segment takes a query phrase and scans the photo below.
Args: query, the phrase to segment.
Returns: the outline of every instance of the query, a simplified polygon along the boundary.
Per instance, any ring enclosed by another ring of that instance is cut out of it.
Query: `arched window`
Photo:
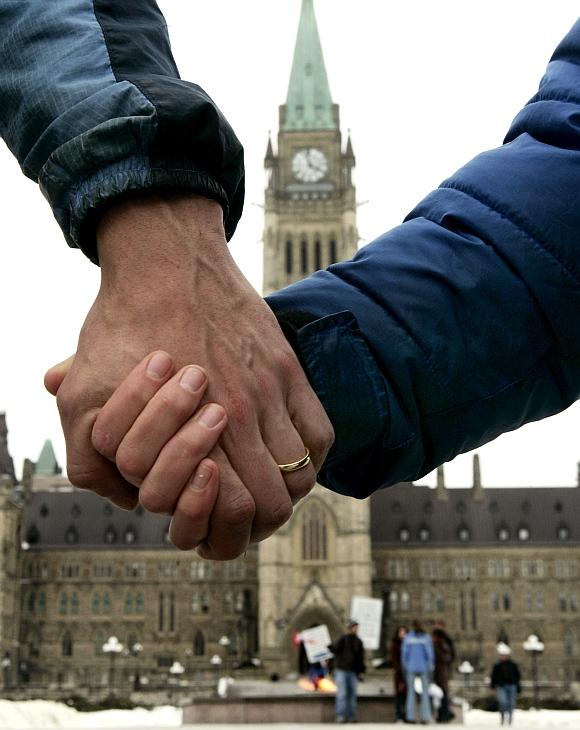
[[[223,595],[223,609],[224,613],[228,614],[232,613],[233,607],[233,594],[231,590],[226,590]]]
[[[201,612],[201,605],[200,596],[198,591],[193,591],[191,601],[191,609],[192,613],[196,614]]]
[[[337,252],[337,244],[335,239],[331,238],[329,242],[329,264],[333,264],[338,261]]]
[[[28,596],[28,611],[32,613],[35,611],[36,603],[36,593],[34,592],[30,592]]]
[[[320,239],[316,239],[314,247],[314,270],[316,271],[322,269],[322,247]]]
[[[235,611],[238,613],[242,613],[244,609],[245,605],[245,596],[243,591],[237,591],[235,598]]]
[[[426,613],[432,613],[434,609],[434,605],[433,594],[429,591],[423,592],[423,601],[422,599],[423,607],[423,611]]]
[[[504,611],[510,611],[511,609],[511,598],[510,594],[506,593],[503,596],[503,607]]]
[[[397,591],[392,591],[389,595],[389,602],[390,610],[391,614],[396,614],[399,609],[399,597]]]
[[[125,602],[124,609],[125,614],[132,614],[133,612],[133,598],[132,594],[128,593],[127,593],[125,598]]]
[[[71,613],[74,614],[78,614],[79,612],[79,599],[77,594],[76,592],[72,594],[71,599]]]
[[[127,544],[131,544],[135,543],[137,535],[134,527],[130,525],[126,528],[124,535],[124,542]]]
[[[135,606],[135,612],[138,614],[143,614],[144,612],[144,601],[143,596],[140,592],[136,595]]]
[[[38,602],[37,607],[38,613],[43,614],[47,613],[46,612],[46,593],[44,592],[40,592],[38,596]]]
[[[117,540],[117,531],[113,525],[108,525],[105,531],[104,538],[105,543],[110,544],[114,544]]]
[[[193,646],[195,656],[205,656],[205,639],[203,634],[201,630],[197,630],[194,639],[194,648]]]
[[[307,240],[303,239],[300,245],[300,267],[302,275],[308,273],[308,245]]]
[[[68,611],[68,594],[64,592],[60,594],[59,601],[59,613],[62,614],[66,614]]]
[[[68,631],[63,634],[61,645],[61,653],[63,657],[73,657],[73,642],[71,634]]]
[[[578,651],[577,640],[576,634],[573,629],[569,629],[566,633],[564,639],[565,657],[573,657],[577,656]]]
[[[201,601],[201,605],[202,613],[206,614],[207,613],[209,612],[210,608],[210,596],[208,591],[204,591],[202,594]]]
[[[101,602],[100,595],[98,594],[94,594],[92,600],[92,613],[95,614],[99,614],[101,611]]]
[[[319,504],[314,502],[306,507],[302,529],[302,556],[304,561],[326,561],[328,558],[328,540],[326,514]]]
[[[78,531],[74,525],[70,525],[67,529],[65,535],[65,543],[70,545],[71,544],[76,544],[79,539]]]
[[[445,606],[445,604],[444,599],[442,594],[438,592],[438,593],[435,594],[435,612],[440,613],[444,612]]]
[[[401,607],[401,611],[410,611],[411,607],[411,601],[410,594],[404,589],[401,593],[401,601],[400,605]]]
[[[287,239],[285,245],[285,270],[287,275],[291,275],[293,271],[293,243],[291,239]]]
[[[490,595],[490,604],[491,610],[496,612],[500,610],[500,598],[499,593],[493,591]]]
[[[109,593],[105,593],[103,597],[103,613],[107,614],[112,612],[111,611],[111,607],[112,609],[110,595]]]

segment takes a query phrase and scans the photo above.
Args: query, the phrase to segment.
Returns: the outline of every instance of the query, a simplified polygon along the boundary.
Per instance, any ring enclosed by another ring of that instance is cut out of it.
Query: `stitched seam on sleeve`
[[[580,273],[572,264],[562,261],[548,241],[544,239],[539,231],[533,225],[513,211],[484,194],[464,184],[452,181],[445,181],[439,188],[455,190],[472,198],[499,216],[507,220],[529,238],[534,245],[553,260],[558,266],[580,286]]]

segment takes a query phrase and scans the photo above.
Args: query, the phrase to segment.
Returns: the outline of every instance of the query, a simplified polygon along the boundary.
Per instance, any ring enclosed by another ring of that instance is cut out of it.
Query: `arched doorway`
[[[293,659],[290,664],[294,670],[301,674],[305,674],[305,656],[298,646],[293,643],[293,637],[297,634],[306,629],[325,624],[328,628],[332,641],[336,641],[344,632],[344,626],[333,610],[328,607],[322,606],[311,606],[305,608],[297,614],[296,618],[291,622],[288,633],[286,645],[293,647]]]

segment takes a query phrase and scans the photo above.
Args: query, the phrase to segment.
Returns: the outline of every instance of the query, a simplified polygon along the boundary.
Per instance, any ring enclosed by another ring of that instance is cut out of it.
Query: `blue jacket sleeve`
[[[539,90],[514,121],[502,147],[480,155],[447,180],[416,207],[403,224],[361,249],[352,260],[333,266],[269,297],[269,304],[282,322],[307,321],[293,331],[293,342],[310,379],[334,425],[337,439],[318,480],[339,492],[362,498],[384,485],[420,478],[438,465],[491,440],[502,433],[563,410],[580,395],[580,21],[556,49]]]
[[[226,235],[231,238],[241,214],[244,194],[243,149],[214,102],[199,86],[181,80],[171,52],[165,21],[155,0],[53,0],[0,0],[0,132],[28,177],[38,181],[70,246],[79,246],[95,261],[94,211],[119,195],[148,188],[187,189],[219,201],[224,209]]]

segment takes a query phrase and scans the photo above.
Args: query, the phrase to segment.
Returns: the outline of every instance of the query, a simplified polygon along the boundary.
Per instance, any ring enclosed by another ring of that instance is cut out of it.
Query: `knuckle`
[[[256,512],[256,506],[253,499],[249,493],[244,493],[232,498],[229,503],[227,511],[223,518],[223,524],[228,530],[237,531],[245,531],[248,525],[252,523]]]
[[[296,356],[292,350],[286,349],[278,348],[274,354],[276,364],[279,370],[289,379],[293,379],[301,370],[299,363]]]
[[[142,488],[139,493],[139,502],[148,512],[160,514],[166,514],[170,512],[172,507],[171,501],[164,494],[153,489]]]
[[[250,422],[250,417],[252,410],[252,406],[250,398],[244,393],[240,391],[236,391],[230,394],[229,403],[227,410],[230,418],[230,422],[235,424],[237,428],[242,427]]]
[[[293,513],[293,507],[291,501],[289,500],[281,504],[277,505],[275,509],[270,514],[267,521],[266,526],[268,528],[273,532],[277,530],[285,524],[291,517]]]
[[[114,459],[115,453],[115,445],[110,431],[97,419],[91,435],[91,441],[93,446],[97,452],[109,459]]]
[[[135,483],[140,484],[147,468],[143,458],[135,449],[121,446],[118,450],[115,459],[118,470],[123,475],[125,479],[131,483]]]

